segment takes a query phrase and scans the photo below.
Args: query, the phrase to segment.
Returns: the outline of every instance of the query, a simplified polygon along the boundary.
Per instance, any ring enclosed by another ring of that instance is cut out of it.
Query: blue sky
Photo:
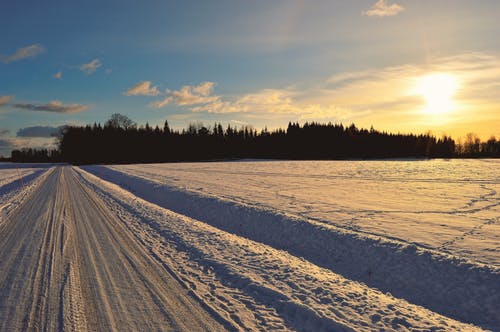
[[[8,155],[11,149],[26,146],[49,146],[54,140],[46,137],[51,128],[67,124],[82,124],[105,121],[113,112],[123,113],[139,123],[161,124],[167,118],[173,127],[182,128],[194,120],[210,124],[216,121],[237,125],[252,124],[257,128],[286,126],[289,121],[353,122],[359,125],[392,131],[448,133],[457,138],[476,131],[483,139],[493,135],[500,136],[500,95],[500,46],[498,42],[500,2],[493,0],[472,1],[454,0],[259,1],[19,1],[2,3],[0,18],[0,154]],[[448,80],[424,79],[448,75],[455,82],[447,100],[436,100],[428,92]],[[428,104],[433,103],[444,107],[439,112]]]

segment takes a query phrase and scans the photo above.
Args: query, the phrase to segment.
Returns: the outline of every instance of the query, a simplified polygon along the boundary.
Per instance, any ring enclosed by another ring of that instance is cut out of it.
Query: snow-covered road
[[[51,171],[24,204],[11,213],[0,226],[0,330],[5,331],[35,330],[40,331],[97,331],[182,330],[186,331],[219,330],[223,328],[187,292],[136,240],[134,236],[96,195],[79,181],[70,167],[60,167]]]
[[[210,330],[385,331],[472,331],[481,329],[463,322],[469,322],[494,330],[500,329],[496,315],[499,273],[495,268],[458,261],[456,266],[446,257],[432,251],[424,252],[411,245],[380,241],[352,231],[306,224],[292,218],[271,218],[278,226],[260,230],[253,229],[260,224],[252,207],[237,205],[226,209],[217,202],[208,204],[199,197],[180,196],[192,210],[215,207],[220,210],[198,213],[200,219],[170,211],[159,197],[175,198],[162,186],[100,167],[81,168],[65,166],[41,171],[27,178],[22,186],[0,187],[4,203],[11,205],[0,222],[0,330],[118,330],[122,331],[153,330]],[[413,290],[415,302],[392,294],[377,285],[394,285],[396,290],[405,291],[412,286],[424,287],[434,276],[438,285],[436,289],[442,302],[433,307],[414,304],[429,294]],[[309,242],[335,238],[337,243],[296,243],[292,246],[280,246],[298,239],[296,231],[313,236]],[[373,264],[368,267],[355,266],[354,258],[365,253]],[[448,283],[442,291],[440,272],[455,273],[456,277],[444,279]],[[400,279],[388,268],[413,266],[417,269],[402,270]],[[307,250],[327,248],[327,252],[316,252],[317,260]],[[334,253],[331,263],[321,259]],[[455,290],[465,283],[462,294]],[[471,311],[460,316],[464,307]],[[449,303],[449,294],[456,303]],[[406,282],[411,273],[416,275]],[[264,213],[262,219],[270,217]]]

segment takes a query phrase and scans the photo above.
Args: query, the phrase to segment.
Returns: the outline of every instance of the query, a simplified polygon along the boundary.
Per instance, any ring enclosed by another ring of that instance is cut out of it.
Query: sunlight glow
[[[448,113],[455,108],[455,103],[453,98],[459,87],[458,79],[453,75],[445,73],[436,73],[421,77],[417,81],[415,88],[415,93],[422,96],[426,102],[426,106],[423,111],[426,113],[434,115],[440,115]]]

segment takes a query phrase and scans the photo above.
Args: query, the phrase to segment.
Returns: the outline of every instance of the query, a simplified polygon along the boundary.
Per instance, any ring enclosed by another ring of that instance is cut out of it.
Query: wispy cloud
[[[5,63],[10,63],[21,60],[29,58],[32,58],[46,51],[45,50],[45,49],[42,45],[38,44],[34,44],[32,45],[17,49],[15,53],[10,55],[0,55],[0,61],[4,62]]]
[[[150,106],[157,108],[161,108],[169,104],[174,104],[180,106],[188,106],[193,113],[203,112],[221,114],[235,113],[260,114],[285,114],[294,115],[301,119],[323,119],[327,118],[344,119],[348,112],[334,105],[322,105],[315,103],[302,103],[297,100],[301,92],[294,89],[265,89],[252,93],[244,94],[234,98],[223,98],[222,96],[213,94],[216,83],[207,81],[194,86],[184,86],[180,89],[174,91],[167,89],[163,99],[150,104]]]
[[[301,94],[306,93],[292,88],[278,89],[265,89],[231,98],[225,98],[219,95],[213,94],[216,83],[208,81],[195,85],[187,85],[178,90],[166,90],[164,98],[149,105],[156,108],[161,108],[169,104],[174,104],[180,106],[187,106],[193,113],[205,112],[218,114],[239,113],[269,115],[272,114],[293,115],[301,119],[320,119],[333,118],[341,120],[345,118],[348,111],[337,106],[333,105],[323,105],[311,102],[305,103],[299,101]]]
[[[389,130],[424,131],[430,129],[455,135],[462,135],[469,130],[472,116],[477,133],[485,137],[496,133],[491,129],[500,125],[498,110],[500,106],[500,97],[497,92],[500,85],[500,57],[478,53],[468,53],[456,56],[429,58],[426,64],[417,63],[336,74],[327,79],[312,86],[283,88],[279,89],[265,89],[235,97],[220,96],[216,101],[191,107],[191,112],[230,113],[242,113],[266,118],[285,115],[289,119],[311,120],[320,119],[331,121],[355,122],[365,126],[375,125]],[[461,86],[454,97],[455,109],[441,118],[432,118],[423,111],[426,106],[426,99],[420,94],[416,93],[415,87],[421,78],[436,73],[445,73],[455,76]]]
[[[384,17],[389,16],[394,16],[398,14],[404,10],[404,7],[396,3],[388,5],[387,0],[377,0],[377,1],[371,8],[366,11],[362,12],[363,15],[368,16]]]
[[[61,80],[62,79],[62,75],[63,75],[62,71],[59,71],[53,75],[53,79],[54,78]]]
[[[89,75],[93,74],[98,68],[102,66],[102,64],[100,60],[96,58],[97,59],[92,60],[91,62],[80,65],[80,70]]]
[[[27,127],[19,129],[17,133],[17,137],[46,137],[44,138],[54,137],[58,134],[61,128],[62,127],[40,126],[34,126],[30,127]]]
[[[261,112],[265,110],[268,112],[283,112],[292,113],[296,111],[293,101],[294,92],[286,89],[264,89],[253,93],[245,94],[233,100],[223,100],[219,98],[216,100],[192,108],[192,111],[197,112],[205,111],[212,113],[228,113]]]
[[[192,89],[193,93],[201,96],[205,96],[205,97],[211,94],[216,84],[213,82],[212,82],[207,81],[202,83],[197,86],[193,86]]]
[[[170,103],[173,103],[180,106],[192,105],[196,105],[216,102],[221,98],[218,96],[212,95],[213,90],[215,86],[215,82],[204,82],[198,85],[192,86],[188,85],[184,86],[179,90],[174,90],[174,91],[167,89],[165,93],[165,98],[162,100],[154,102],[149,105],[156,108],[161,108],[165,106]]]
[[[8,104],[13,98],[14,97],[10,96],[6,95],[7,96],[0,96],[0,106]]]
[[[467,53],[461,55],[446,57],[431,57],[424,63],[412,63],[396,66],[338,73],[312,85],[262,89],[252,92],[229,96],[214,93],[215,82],[205,82],[198,85],[186,86],[174,91],[167,89],[162,99],[151,104],[151,106],[160,108],[168,104],[183,106],[194,114],[201,112],[216,114],[227,114],[234,113],[247,120],[258,119],[267,119],[340,121],[346,123],[353,122],[366,127],[372,125],[388,130],[414,132],[420,130],[425,131],[431,129],[441,133],[460,135],[470,129],[470,120],[473,116],[477,132],[485,137],[494,133],[490,128],[500,126],[498,114],[500,107],[500,97],[497,92],[500,87],[500,57],[479,53]],[[416,87],[422,78],[437,73],[443,73],[455,76],[460,87],[454,96],[455,109],[444,116],[432,118],[423,111],[426,106],[426,97],[416,91]]]
[[[33,111],[42,111],[58,113],[78,113],[89,109],[89,106],[85,105],[75,104],[69,104],[65,105],[61,102],[56,100],[57,101],[52,101],[46,104],[21,103],[17,103],[12,106],[17,108],[22,109]]]
[[[147,96],[158,96],[160,93],[156,86],[152,86],[150,81],[143,81],[138,83],[132,87],[126,90],[124,93],[127,96],[136,96],[140,95]]]
[[[335,119],[339,121],[346,119],[349,114],[349,111],[333,104],[322,104],[300,100],[303,92],[292,88],[286,89],[264,89],[253,93],[245,94],[232,100],[226,99],[224,100],[220,99],[206,104],[193,107],[190,109],[194,112],[225,113],[246,113],[284,115],[293,116],[301,120]]]

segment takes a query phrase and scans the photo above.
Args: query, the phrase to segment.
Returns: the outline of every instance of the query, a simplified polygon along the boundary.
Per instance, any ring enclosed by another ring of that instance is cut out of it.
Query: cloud
[[[368,16],[385,17],[390,16],[394,16],[398,14],[404,10],[404,7],[400,5],[395,3],[391,5],[387,4],[387,0],[377,0],[377,1],[369,10],[362,12],[363,15]]]
[[[160,93],[157,88],[156,86],[151,86],[151,81],[143,81],[138,83],[132,87],[126,90],[124,93],[127,96],[135,96],[139,95],[148,96],[158,96]]]
[[[56,140],[52,137],[48,138],[44,137],[9,137],[5,138],[0,138],[0,155],[6,156],[10,156],[12,150],[26,148],[35,148],[39,149],[42,148],[51,149],[56,148]]]
[[[220,100],[220,96],[212,95],[213,90],[215,86],[215,82],[204,82],[195,86],[191,86],[187,85],[182,87],[180,90],[176,90],[172,91],[167,89],[165,93],[166,97],[162,100],[151,103],[150,106],[157,108],[161,108],[165,106],[170,103],[173,103],[180,106],[192,105],[196,105],[210,103],[214,103]]]
[[[293,104],[292,99],[294,92],[286,89],[264,89],[257,92],[243,95],[233,100],[222,100],[220,99],[192,108],[192,111],[197,112],[204,111],[212,113],[223,113],[266,112],[276,112],[295,113],[297,110]]]
[[[407,109],[419,107],[415,94],[415,84],[424,76],[438,73],[445,73],[456,77],[461,87],[457,92],[455,99],[459,100],[461,105],[468,105],[477,104],[481,101],[500,102],[500,97],[497,92],[500,85],[500,57],[478,53],[467,53],[454,56],[444,57],[430,57],[426,64],[409,64],[362,71],[336,74],[328,79],[321,98],[335,99],[337,103],[347,104],[351,106],[372,107],[380,105],[389,105],[393,107],[395,101],[400,101]]]
[[[5,63],[9,63],[29,58],[32,58],[44,52],[46,50],[45,49],[42,45],[38,44],[35,44],[21,48],[18,49],[14,54],[10,55],[0,55],[0,60]]]
[[[302,92],[295,89],[265,89],[252,93],[243,95],[233,100],[220,100],[191,108],[192,112],[227,113],[250,113],[270,115],[290,115],[302,120],[335,119],[339,121],[345,119],[351,113],[347,110],[332,104],[324,105],[308,101],[304,102],[300,100]]]
[[[413,63],[396,66],[340,73],[334,75],[324,81],[311,86],[295,86],[286,88],[266,89],[233,97],[220,96],[216,101],[190,107],[191,112],[228,113],[239,113],[246,117],[291,119],[353,122],[368,127],[373,124],[388,130],[421,131],[432,129],[437,132],[446,130],[448,134],[460,135],[467,130],[466,123],[473,118],[477,123],[475,131],[486,137],[492,134],[491,128],[500,126],[498,111],[500,104],[500,97],[497,92],[500,85],[500,57],[478,53],[469,53],[448,57],[431,57],[425,64]],[[455,108],[444,116],[432,118],[424,112],[426,101],[424,96],[415,92],[415,87],[421,78],[436,73],[446,73],[456,77],[460,87],[454,97]]]
[[[223,98],[218,95],[212,95],[216,84],[208,81],[192,86],[183,86],[181,89],[173,91],[167,89],[163,100],[157,101],[150,104],[153,107],[160,108],[171,103],[180,106],[189,106],[191,111],[195,113],[204,112],[220,114],[237,113],[255,114],[268,115],[272,114],[291,115],[301,119],[325,119],[327,118],[344,119],[348,111],[333,105],[322,105],[310,102],[304,104],[296,99],[301,95],[301,91],[294,89],[263,89],[253,93],[245,94],[235,98]]]
[[[11,140],[12,139],[6,138],[0,138],[0,156],[9,156],[11,151],[11,150],[15,149],[15,146]]]
[[[211,94],[216,84],[214,82],[210,82],[206,81],[208,82],[204,82],[197,86],[192,87],[192,91],[196,94],[203,96],[207,96]]]
[[[88,63],[80,65],[80,70],[89,75],[93,74],[98,68],[102,66],[102,64],[100,60],[96,58],[97,59],[95,59]]]
[[[150,104],[151,107],[161,108],[171,103],[180,106],[189,106],[191,111],[195,113],[204,112],[222,114],[234,113],[261,114],[291,114],[301,119],[307,119],[344,118],[348,112],[338,107],[331,105],[326,106],[315,103],[300,103],[295,99],[301,93],[294,89],[263,89],[253,93],[245,94],[235,98],[223,98],[218,95],[212,95],[216,84],[208,81],[192,86],[183,86],[181,89],[173,91],[167,89],[163,100],[156,101]],[[148,84],[145,88],[149,88]]]
[[[0,129],[0,136],[2,136],[7,135],[10,131],[9,129],[1,128]]]
[[[12,96],[0,96],[0,106],[8,104],[13,98]]]
[[[474,120],[475,131],[484,138],[496,133],[490,128],[498,128],[500,124],[498,113],[500,106],[500,56],[481,53],[467,53],[448,57],[429,57],[425,63],[409,63],[401,65],[338,73],[312,85],[297,85],[289,87],[263,89],[234,96],[214,95],[215,82],[206,82],[192,86],[185,86],[176,91],[166,90],[163,100],[156,101],[151,106],[162,107],[168,104],[183,106],[193,115],[202,112],[217,114],[237,114],[242,118],[254,123],[262,120],[297,121],[312,121],[317,120],[348,123],[354,122],[358,125],[368,127],[372,125],[389,131],[423,132],[430,129],[437,133],[444,133],[456,136],[461,135],[471,130],[469,124]],[[445,115],[433,117],[423,111],[427,105],[425,96],[416,92],[416,86],[422,78],[437,73],[445,73],[456,77],[459,88],[454,96],[453,109]]]
[[[309,94],[322,104],[332,102],[341,107],[350,109],[360,124],[383,126],[389,130],[397,130],[416,131],[424,128],[459,136],[472,129],[484,138],[495,133],[492,129],[500,127],[500,118],[498,114],[500,107],[500,96],[498,92],[500,85],[500,57],[481,53],[466,53],[447,57],[429,57],[424,65],[417,63],[334,75],[328,81],[322,92]],[[431,116],[424,112],[427,106],[425,97],[415,87],[425,77],[437,74],[445,74],[454,76],[458,83],[458,89],[452,99],[453,108],[445,114]]]
[[[162,108],[173,101],[173,99],[170,95],[162,100],[153,102],[148,105],[155,108]]]
[[[42,111],[58,113],[76,113],[84,111],[89,109],[89,106],[77,104],[71,104],[65,105],[61,102],[56,100],[50,102],[46,104],[20,103],[14,104],[14,107],[33,111]]]
[[[62,79],[62,75],[63,75],[62,71],[60,71],[58,72],[53,75],[53,79],[54,78],[61,80]]]
[[[30,127],[27,127],[19,129],[17,133],[17,137],[46,137],[44,138],[54,137],[58,134],[61,128],[62,127],[40,126],[34,126]]]
[[[205,103],[214,101],[218,99],[218,96],[210,96],[209,92],[203,91],[204,87],[203,88],[204,83],[197,87],[187,86],[182,87],[179,91],[167,91],[167,95],[171,96],[174,103],[178,105],[192,105]]]

